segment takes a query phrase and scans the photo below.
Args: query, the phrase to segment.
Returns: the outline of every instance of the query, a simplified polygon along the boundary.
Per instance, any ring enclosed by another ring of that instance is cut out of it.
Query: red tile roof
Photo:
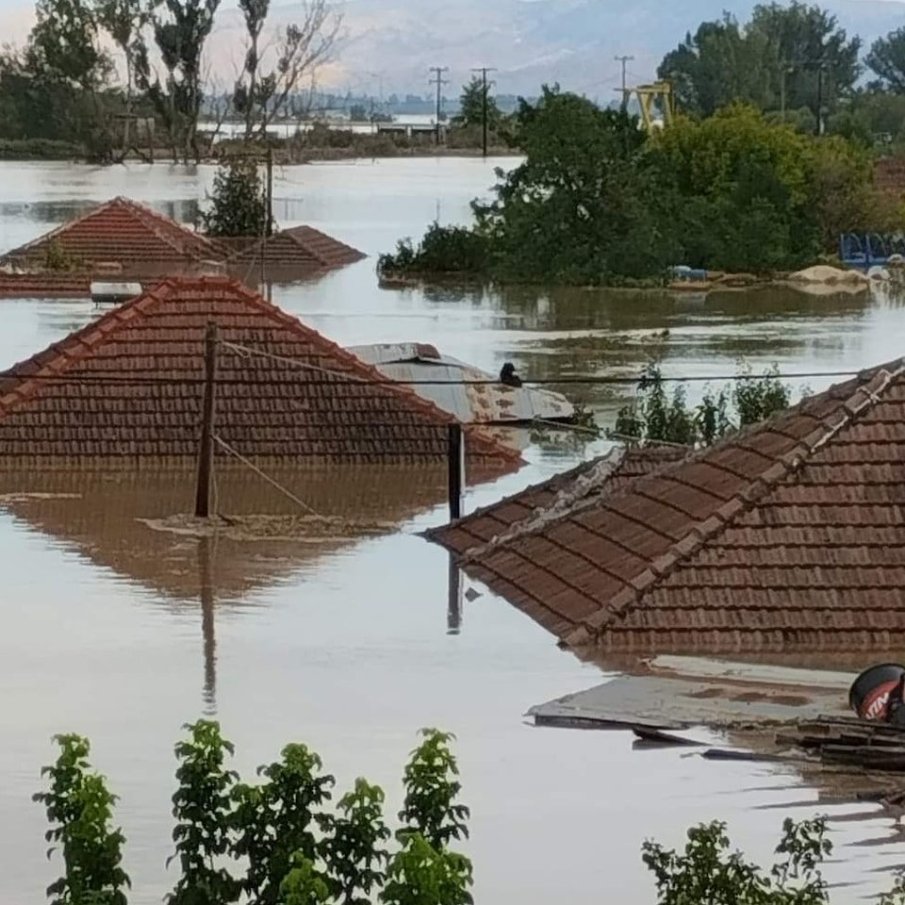
[[[440,464],[446,460],[447,427],[454,419],[405,388],[387,385],[380,373],[233,280],[211,278],[168,280],[10,370],[0,382],[0,462],[26,459],[44,463],[114,459],[133,462],[144,459],[190,460],[196,455],[202,392],[204,332],[209,321],[218,324],[221,342],[239,344],[279,358],[248,354],[220,345],[218,356],[217,433],[244,456],[260,460],[373,464],[414,463]],[[519,456],[480,430],[467,428],[469,463],[509,471],[521,464]]]
[[[560,489],[564,505],[521,520],[488,543],[467,550],[463,559],[466,569],[574,647],[596,644],[610,650],[834,650],[900,647],[905,624],[905,364],[904,359],[868,371],[720,444],[631,480],[613,493],[567,496],[580,482],[580,475]],[[463,529],[450,528],[433,536],[454,549],[464,546]]]
[[[233,243],[231,239],[227,244],[239,248],[230,258],[228,264],[233,267],[245,266],[260,260],[263,246],[266,266],[297,270],[307,274],[344,266],[366,258],[365,254],[309,226],[298,226],[276,232],[272,237],[252,242],[243,239]]]
[[[59,297],[70,298],[90,297],[91,276],[86,274],[48,273],[5,273],[0,270],[0,298],[26,298],[30,297],[43,298]]]
[[[219,244],[179,223],[127,198],[117,197],[96,207],[79,217],[26,244],[3,255],[0,264],[36,268],[44,266],[49,248],[53,242],[65,253],[89,270],[102,263],[119,263],[125,272],[135,272],[149,266],[200,264],[206,261],[223,261],[225,251]]]

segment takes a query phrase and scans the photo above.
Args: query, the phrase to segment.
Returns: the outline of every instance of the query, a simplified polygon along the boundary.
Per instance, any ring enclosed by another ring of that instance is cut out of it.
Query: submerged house
[[[159,276],[169,273],[198,273],[216,266],[225,259],[225,251],[218,243],[171,219],[127,198],[116,197],[28,243],[4,254],[0,259],[4,280],[18,272],[33,273],[50,271],[55,277],[81,272],[89,274],[108,273],[132,276]]]
[[[288,282],[320,275],[327,271],[348,265],[366,258],[365,254],[312,227],[303,225],[279,230],[269,237],[257,239],[243,238],[220,240],[230,252],[227,263],[228,268],[237,275],[248,273],[251,279],[258,278],[262,263],[268,278],[276,282]]]
[[[423,343],[353,345],[347,349],[365,362],[374,366],[389,378],[403,383],[410,382],[414,391],[465,423],[494,424],[529,424],[547,421],[568,422],[576,416],[574,407],[565,396],[548,390],[505,384],[496,377],[448,355],[441,354],[434,345]]]
[[[253,269],[263,253],[269,277],[287,282],[317,275],[363,258],[363,254],[324,234],[304,226],[277,232],[267,239],[215,240],[126,197],[115,197],[22,246],[0,255],[0,296],[88,294],[92,278],[137,280],[147,286],[164,277],[225,274],[259,276],[260,270]]]
[[[233,279],[216,277],[167,280],[5,372],[0,382],[0,467],[25,463],[41,468],[98,463],[106,465],[193,464],[198,452],[205,373],[205,334],[209,323],[218,327],[215,397],[217,436],[236,453],[256,462],[308,465],[406,465],[443,466],[447,460],[449,426],[455,419],[405,388],[389,384],[378,372]],[[478,428],[465,427],[467,462],[473,473],[488,476],[519,468],[521,457]]]
[[[428,534],[455,554],[466,571],[542,624],[568,646],[616,652],[683,651],[853,651],[900,647],[905,617],[905,360],[898,360],[860,374],[714,446],[687,455],[632,449],[619,451]]]

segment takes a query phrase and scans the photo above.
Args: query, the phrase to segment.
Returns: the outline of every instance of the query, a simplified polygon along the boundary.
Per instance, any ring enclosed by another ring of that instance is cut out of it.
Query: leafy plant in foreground
[[[420,833],[411,833],[405,837],[402,848],[393,858],[389,866],[387,882],[379,900],[386,905],[472,905],[473,899],[469,891],[473,881],[471,861],[464,856],[442,849],[435,849]]]
[[[684,852],[669,850],[654,842],[644,842],[642,859],[655,875],[658,905],[689,905],[694,902],[712,905],[826,905],[829,901],[828,889],[820,870],[823,860],[832,850],[831,842],[826,837],[826,820],[818,819],[796,823],[789,819],[784,822],[783,837],[776,851],[784,858],[768,872],[744,859],[741,853],[731,851],[725,823],[715,822],[690,829]]]
[[[383,790],[359,777],[352,791],[343,796],[337,804],[340,815],[326,815],[322,822],[325,835],[323,843],[323,856],[340,902],[344,905],[368,905],[371,890],[382,886],[384,879],[384,868],[390,856],[384,845],[392,836],[383,819],[383,805],[385,797]]]
[[[46,841],[56,844],[47,851],[50,858],[58,844],[62,851],[66,873],[46,889],[52,905],[125,905],[127,900],[124,890],[131,885],[129,877],[121,867],[122,849],[125,839],[121,830],[110,828],[116,796],[109,792],[102,776],[91,771],[88,759],[90,748],[89,740],[74,734],[62,734],[54,737],[61,750],[55,764],[42,768],[42,775],[50,778],[50,791],[34,794],[33,799],[45,806],[51,827],[45,834]]]
[[[455,802],[461,790],[461,784],[456,778],[459,773],[457,762],[449,747],[454,735],[434,729],[423,729],[423,741],[412,753],[404,773],[405,799],[398,818],[405,825],[396,835],[401,839],[413,832],[420,833],[430,846],[439,851],[446,847],[451,840],[468,838],[467,818],[471,815],[469,808]]]
[[[330,800],[334,777],[320,772],[323,766],[320,757],[302,744],[289,744],[282,750],[282,761],[258,769],[266,781],[260,786],[238,785],[232,797],[237,804],[232,820],[238,836],[233,846],[233,853],[248,858],[248,870],[244,887],[252,902],[267,905],[279,902],[281,883],[289,872],[294,856],[302,856],[313,864],[319,853],[319,842],[314,833],[317,819],[325,803]]]
[[[168,900],[171,905],[225,905],[238,899],[240,885],[225,868],[216,866],[218,861],[230,851],[229,831],[231,806],[231,791],[238,775],[224,766],[226,756],[234,753],[234,746],[221,736],[219,723],[212,721],[201,720],[186,727],[190,738],[177,743],[175,750],[179,764],[176,774],[179,785],[173,797],[173,814],[177,821],[173,834],[177,852],[167,862],[178,859],[182,874]]]

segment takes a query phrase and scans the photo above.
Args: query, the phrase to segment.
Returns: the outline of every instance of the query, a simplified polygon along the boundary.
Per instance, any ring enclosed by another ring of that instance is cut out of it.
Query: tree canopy
[[[817,117],[821,111],[833,112],[841,97],[851,94],[860,74],[860,39],[848,37],[833,15],[820,7],[794,2],[788,5],[773,3],[756,6],[748,23],[741,25],[727,13],[720,21],[705,22],[664,58],[658,69],[659,77],[673,81],[681,110],[699,116],[711,116],[720,108],[734,101],[748,102],[764,111],[808,109]]]

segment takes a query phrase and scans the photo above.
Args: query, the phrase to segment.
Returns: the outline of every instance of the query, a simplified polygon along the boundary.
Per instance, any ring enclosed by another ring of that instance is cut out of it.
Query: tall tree
[[[203,87],[202,57],[206,42],[212,30],[220,0],[164,0],[162,14],[156,13],[153,19],[153,31],[155,40],[166,75],[163,80],[153,71],[146,46],[140,45],[136,48],[135,61],[136,84],[146,93],[164,122],[170,135],[174,156],[181,156],[183,160],[200,160],[201,154],[197,139],[197,128],[204,94]]]
[[[150,20],[151,10],[142,0],[97,0],[95,8],[96,19],[100,27],[108,34],[122,54],[125,73],[125,122],[123,140],[124,149],[129,150],[131,119],[133,111],[133,92],[137,60],[145,50],[143,30]]]
[[[891,32],[885,37],[877,39],[873,44],[865,60],[867,67],[876,74],[883,86],[897,93],[905,93],[905,27]]]
[[[747,35],[732,16],[727,13],[722,20],[702,23],[694,35],[687,35],[685,41],[665,57],[658,70],[658,76],[673,83],[677,101],[682,110],[699,116],[710,116],[721,107],[738,100],[765,106],[773,61],[764,42]]]
[[[835,109],[839,98],[851,92],[860,74],[859,54],[861,46],[860,37],[849,39],[844,29],[839,27],[836,17],[818,6],[809,6],[800,2],[794,2],[787,6],[774,3],[755,6],[747,31],[750,36],[760,35],[770,48],[779,70],[777,77],[785,79],[785,100],[787,109],[808,107],[817,117]]]
[[[269,53],[260,45],[269,11],[270,0],[238,0],[245,20],[247,36],[245,62],[233,94],[233,102],[237,112],[244,118],[246,140],[256,134],[263,138],[270,123],[286,114],[291,101],[305,81],[313,81],[318,71],[332,56],[338,37],[342,19],[325,0],[305,0],[301,5],[301,15],[297,21],[277,31]]]
[[[460,100],[460,111],[453,119],[453,124],[466,127],[473,126],[481,126],[483,121],[485,101],[487,113],[488,127],[492,132],[499,127],[502,118],[502,114],[495,99],[490,93],[490,84],[485,85],[484,80],[475,75],[463,88]]]
[[[663,60],[658,70],[659,77],[673,81],[680,107],[695,115],[710,116],[720,108],[736,101],[751,103],[764,111],[809,108],[815,117],[834,110],[840,97],[852,91],[860,73],[858,58],[860,47],[859,38],[849,39],[834,17],[819,7],[793,1],[790,5],[762,4],[755,7],[750,21],[742,26],[728,14],[720,21],[704,23]]]

